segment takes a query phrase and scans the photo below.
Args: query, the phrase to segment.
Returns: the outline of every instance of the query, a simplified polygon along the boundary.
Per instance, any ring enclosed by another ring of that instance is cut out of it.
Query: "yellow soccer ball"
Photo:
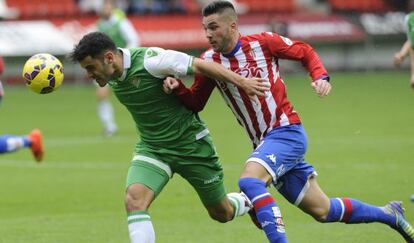
[[[33,91],[40,94],[45,94],[50,93],[54,91],[61,85],[64,78],[63,67],[61,62],[57,58],[50,54],[44,53],[34,55],[27,60],[23,68],[22,76],[26,82],[26,85]]]

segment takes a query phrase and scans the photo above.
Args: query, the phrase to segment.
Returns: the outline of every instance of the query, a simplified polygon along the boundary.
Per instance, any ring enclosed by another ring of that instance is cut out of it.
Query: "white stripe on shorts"
[[[252,157],[250,158],[246,161],[246,163],[251,162],[255,162],[260,164],[266,169],[268,173],[272,176],[273,182],[276,182],[277,178],[276,179],[276,175],[275,173],[269,165],[263,160],[259,158]]]
[[[202,131],[196,134],[196,140],[198,140],[204,137],[208,134],[209,134],[209,130],[207,128]]]
[[[172,171],[170,167],[166,164],[157,160],[146,156],[140,155],[138,154],[133,157],[132,161],[139,160],[144,161],[156,166],[166,172],[169,177],[171,178],[172,176]]]
[[[312,172],[308,177],[308,179],[306,183],[303,187],[296,200],[294,203],[294,205],[298,206],[301,202],[306,193],[310,186],[309,179],[313,177],[316,177],[317,175],[316,171]]]

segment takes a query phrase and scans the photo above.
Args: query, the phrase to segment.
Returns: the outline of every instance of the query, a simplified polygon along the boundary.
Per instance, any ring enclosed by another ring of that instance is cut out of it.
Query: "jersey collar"
[[[222,55],[227,58],[234,57],[234,55],[238,52],[241,47],[241,41],[239,40],[234,48],[230,53],[224,54]]]
[[[131,56],[130,51],[129,49],[119,48],[118,48],[123,54],[123,69],[124,69],[122,74],[120,78],[119,77],[119,81],[123,81],[126,77],[127,73],[127,68],[128,70],[131,66]]]

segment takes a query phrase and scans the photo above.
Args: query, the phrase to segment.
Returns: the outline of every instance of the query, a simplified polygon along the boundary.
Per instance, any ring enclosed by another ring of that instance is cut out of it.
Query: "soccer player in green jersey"
[[[408,56],[410,56],[411,73],[410,84],[413,89],[414,89],[414,11],[407,15],[405,20],[406,24],[407,36],[407,41],[406,41],[398,52],[394,54],[394,64],[395,66],[399,66],[402,61]]]
[[[224,82],[229,81],[244,89],[250,97],[254,99],[259,95],[263,96],[269,86],[260,79],[247,79],[232,72],[213,62],[207,62],[180,52],[158,48],[143,48],[117,49],[113,41],[106,35],[100,32],[86,34],[75,47],[71,55],[72,60],[78,62],[87,72],[89,77],[95,80],[101,86],[109,85],[120,102],[127,108],[135,122],[140,138],[136,145],[133,158],[127,174],[125,204],[128,215],[128,225],[131,242],[136,243],[154,243],[155,235],[148,209],[153,200],[157,197],[174,173],[178,173],[189,182],[196,191],[209,214],[212,218],[220,222],[226,222],[247,212],[250,208],[250,203],[241,193],[232,193],[226,194],[223,184],[223,171],[207,128],[197,115],[184,107],[173,94],[167,94],[163,92],[163,79],[168,76],[178,77],[189,74],[199,73]]]

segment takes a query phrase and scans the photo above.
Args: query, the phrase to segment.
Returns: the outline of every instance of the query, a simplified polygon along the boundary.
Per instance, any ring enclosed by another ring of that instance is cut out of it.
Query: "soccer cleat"
[[[384,207],[385,211],[391,214],[394,214],[396,219],[395,224],[396,225],[391,227],[393,228],[399,232],[408,243],[414,243],[414,229],[405,219],[403,215],[405,210],[402,206],[402,202],[397,201],[393,201],[389,203]]]
[[[28,137],[31,143],[31,146],[30,146],[32,153],[34,157],[37,162],[41,162],[43,158],[44,153],[43,149],[42,136],[41,131],[38,129],[34,129],[29,133]]]
[[[253,205],[249,198],[242,192],[240,192],[240,195],[243,197],[244,201],[244,210],[243,215],[249,212],[253,209]]]

